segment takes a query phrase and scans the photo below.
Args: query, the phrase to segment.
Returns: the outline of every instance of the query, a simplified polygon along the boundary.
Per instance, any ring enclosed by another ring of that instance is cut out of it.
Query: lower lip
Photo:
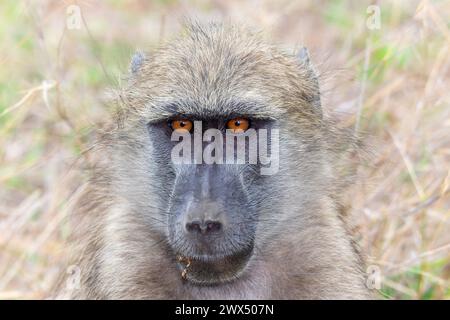
[[[231,281],[239,276],[245,269],[252,255],[252,248],[250,248],[231,256],[222,257],[218,256],[204,256],[191,258],[181,257],[178,261],[178,265],[180,272],[181,278],[186,281],[199,285],[215,285]]]

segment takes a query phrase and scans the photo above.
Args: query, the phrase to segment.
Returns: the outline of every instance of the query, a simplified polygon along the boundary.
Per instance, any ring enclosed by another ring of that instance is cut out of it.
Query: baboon
[[[305,49],[291,54],[266,43],[259,34],[233,24],[189,22],[175,41],[169,41],[150,53],[138,53],[133,57],[129,77],[118,93],[118,112],[113,125],[101,134],[93,152],[95,162],[90,180],[73,219],[77,223],[75,261],[80,271],[80,285],[73,288],[69,297],[87,299],[363,299],[371,296],[365,284],[363,261],[349,231],[343,214],[341,178],[336,162],[342,147],[337,140],[336,130],[322,112],[318,78]],[[251,128],[279,131],[279,169],[275,174],[262,175],[259,169],[263,164],[211,164],[199,163],[174,164],[170,155],[176,142],[171,140],[172,131],[180,130],[192,134],[194,121],[201,121],[204,129],[232,130],[237,135]]]

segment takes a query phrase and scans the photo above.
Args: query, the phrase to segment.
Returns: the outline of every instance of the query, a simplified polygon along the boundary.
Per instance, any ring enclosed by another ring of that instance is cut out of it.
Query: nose
[[[222,230],[222,222],[218,220],[192,220],[194,221],[187,222],[185,226],[187,232],[193,234],[203,234],[201,235],[212,234],[217,233]]]

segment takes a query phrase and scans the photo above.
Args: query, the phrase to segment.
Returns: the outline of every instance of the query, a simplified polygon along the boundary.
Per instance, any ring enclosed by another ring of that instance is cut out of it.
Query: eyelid
[[[173,119],[169,121],[169,125],[172,130],[174,131],[179,130],[183,130],[192,131],[193,125],[194,125],[192,120],[184,118],[180,118],[178,119]]]
[[[251,123],[250,119],[243,117],[237,117],[227,120],[227,121],[225,125],[227,129],[231,129],[234,133],[241,133],[245,132],[251,127]],[[237,126],[236,123],[239,122]]]

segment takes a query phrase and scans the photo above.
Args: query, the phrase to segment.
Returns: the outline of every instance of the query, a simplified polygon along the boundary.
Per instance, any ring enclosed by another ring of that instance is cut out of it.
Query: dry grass
[[[83,177],[77,169],[82,152],[93,139],[89,128],[108,117],[107,89],[120,84],[120,74],[126,71],[131,53],[138,48],[150,48],[179,29],[179,18],[184,15],[225,18],[244,21],[251,26],[264,30],[270,37],[293,49],[305,44],[309,47],[314,61],[325,61],[317,66],[326,76],[324,103],[327,110],[339,112],[347,125],[356,125],[365,133],[374,155],[360,171],[361,180],[352,191],[355,227],[360,235],[359,242],[368,256],[370,264],[379,266],[383,280],[381,294],[388,298],[450,299],[449,279],[450,271],[450,82],[450,3],[445,1],[383,1],[381,8],[381,29],[371,31],[366,26],[366,9],[369,4],[362,1],[251,1],[247,2],[218,0],[211,2],[146,1],[138,0],[101,2],[86,0],[78,1],[84,17],[81,29],[66,29],[66,8],[74,1],[7,1],[0,3],[0,218],[0,299],[44,298],[60,267],[69,226],[64,222],[77,196]]]

